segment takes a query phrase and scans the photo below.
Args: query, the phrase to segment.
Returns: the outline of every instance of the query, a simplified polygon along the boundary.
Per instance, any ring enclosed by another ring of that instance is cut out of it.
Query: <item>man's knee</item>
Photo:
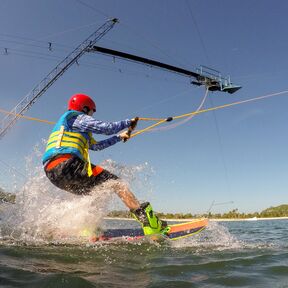
[[[117,192],[118,191],[127,190],[128,187],[127,183],[126,183],[122,180],[110,180],[109,182],[109,186]]]

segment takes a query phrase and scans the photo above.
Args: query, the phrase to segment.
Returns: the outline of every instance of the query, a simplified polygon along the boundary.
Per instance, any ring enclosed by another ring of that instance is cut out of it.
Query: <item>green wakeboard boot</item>
[[[153,211],[151,204],[148,202],[144,202],[146,203],[142,203],[138,209],[130,210],[133,216],[142,226],[143,232],[144,230],[144,235],[163,234],[165,234],[166,230],[168,229],[166,221],[161,220],[157,217]]]

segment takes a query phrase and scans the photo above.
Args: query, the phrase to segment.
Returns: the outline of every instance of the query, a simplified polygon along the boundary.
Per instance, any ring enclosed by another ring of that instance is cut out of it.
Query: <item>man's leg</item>
[[[120,180],[116,180],[111,186],[115,192],[123,202],[130,210],[134,210],[139,208],[140,207],[140,203],[139,202],[135,196],[129,189],[127,185]]]
[[[161,221],[155,214],[153,211],[151,204],[147,202],[140,204],[132,192],[131,192],[126,184],[120,181],[115,181],[112,185],[112,187],[115,192],[129,209],[132,214],[137,221],[141,224],[145,235],[157,234],[162,232],[167,227],[167,223],[165,221]]]
[[[131,192],[126,183],[122,181],[119,177],[102,168],[101,172],[94,176],[94,185],[106,182],[113,190],[123,202],[130,210],[130,211],[136,220],[141,223],[143,230],[145,235],[149,235],[153,234],[160,233],[164,230],[167,225],[166,221],[161,221],[155,214],[149,202],[141,204],[139,202],[132,192]],[[93,172],[96,170],[93,168]]]

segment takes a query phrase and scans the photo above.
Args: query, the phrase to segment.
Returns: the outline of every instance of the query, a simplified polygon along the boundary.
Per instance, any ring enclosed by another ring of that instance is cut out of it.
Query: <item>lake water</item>
[[[58,243],[54,241],[42,243],[8,237],[0,236],[0,287],[48,287],[70,287],[166,287],[270,287],[281,288],[288,287],[288,220],[268,220],[264,221],[217,222],[210,222],[208,229],[199,234],[192,237],[172,242],[158,244],[149,241],[94,244],[90,243]],[[125,227],[136,224],[130,221],[108,221],[104,224],[109,227]]]

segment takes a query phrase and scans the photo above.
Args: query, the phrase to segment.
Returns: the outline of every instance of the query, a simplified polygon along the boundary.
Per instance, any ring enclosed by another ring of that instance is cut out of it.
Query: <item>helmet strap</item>
[[[82,110],[83,113],[88,114],[90,110],[86,105]]]

